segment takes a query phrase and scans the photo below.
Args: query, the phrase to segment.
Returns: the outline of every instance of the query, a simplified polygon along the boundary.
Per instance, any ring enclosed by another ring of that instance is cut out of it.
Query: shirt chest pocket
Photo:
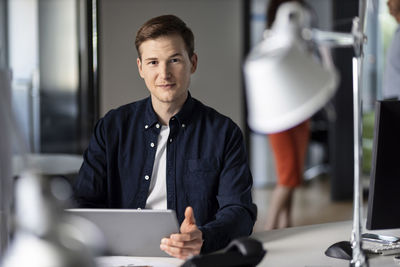
[[[218,190],[219,177],[220,167],[219,161],[215,158],[189,159],[185,161],[185,176],[184,180],[187,193],[192,196],[208,198],[208,197],[213,196],[215,197]]]

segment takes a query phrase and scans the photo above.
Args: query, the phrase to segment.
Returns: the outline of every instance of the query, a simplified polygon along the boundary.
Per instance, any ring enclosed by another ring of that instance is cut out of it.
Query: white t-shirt
[[[145,209],[167,209],[166,186],[166,164],[167,142],[170,131],[169,126],[161,126],[161,130],[158,137],[158,141],[154,164],[151,179],[149,190],[149,194],[147,199]]]

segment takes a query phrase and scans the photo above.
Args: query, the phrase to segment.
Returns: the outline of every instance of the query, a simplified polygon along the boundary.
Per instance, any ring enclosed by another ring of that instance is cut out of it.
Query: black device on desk
[[[376,102],[375,115],[374,136],[372,156],[371,174],[369,190],[368,209],[366,228],[369,230],[400,228],[400,135],[400,101],[387,100]]]
[[[181,267],[211,267],[215,266],[224,267],[253,267],[260,263],[267,251],[263,249],[262,243],[252,238],[244,237],[233,240],[222,252],[210,254],[195,256],[185,262]]]
[[[369,189],[368,210],[366,228],[369,230],[375,230],[396,228],[400,228],[400,128],[400,101],[396,100],[385,100],[383,101],[377,101],[375,107],[375,114],[374,135],[372,155],[371,173]],[[398,240],[392,241],[397,238],[373,234],[365,233],[362,236],[364,241],[381,243],[376,246],[372,246],[366,251],[384,255],[391,255],[399,252],[398,244],[400,244]],[[350,242],[346,241],[341,241],[330,246],[325,252],[326,256],[350,260],[352,251]]]

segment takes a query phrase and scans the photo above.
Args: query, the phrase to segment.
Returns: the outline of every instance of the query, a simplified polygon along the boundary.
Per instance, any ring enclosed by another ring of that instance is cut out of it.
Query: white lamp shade
[[[257,132],[266,133],[279,132],[293,127],[309,118],[316,112],[325,105],[335,92],[338,79],[336,72],[326,56],[324,67],[319,61],[315,60],[307,47],[307,42],[302,37],[303,29],[310,27],[310,18],[308,12],[297,2],[288,2],[281,5],[278,9],[276,19],[267,37],[252,50],[245,63],[244,70],[247,94],[248,114],[248,121],[250,128]]]
[[[293,127],[309,118],[316,112],[326,104],[336,91],[336,86],[338,81],[338,77],[334,69],[326,69],[311,56],[296,40],[282,36],[267,38],[252,51],[246,61],[244,67],[247,94],[248,114],[248,122],[251,129],[257,132],[266,133],[270,133],[279,132]]]

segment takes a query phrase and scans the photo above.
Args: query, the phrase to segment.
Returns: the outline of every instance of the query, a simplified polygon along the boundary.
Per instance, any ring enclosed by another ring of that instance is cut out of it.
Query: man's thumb
[[[195,220],[193,208],[189,206],[188,206],[185,211],[185,219],[187,222],[187,223],[191,224],[195,224]]]

